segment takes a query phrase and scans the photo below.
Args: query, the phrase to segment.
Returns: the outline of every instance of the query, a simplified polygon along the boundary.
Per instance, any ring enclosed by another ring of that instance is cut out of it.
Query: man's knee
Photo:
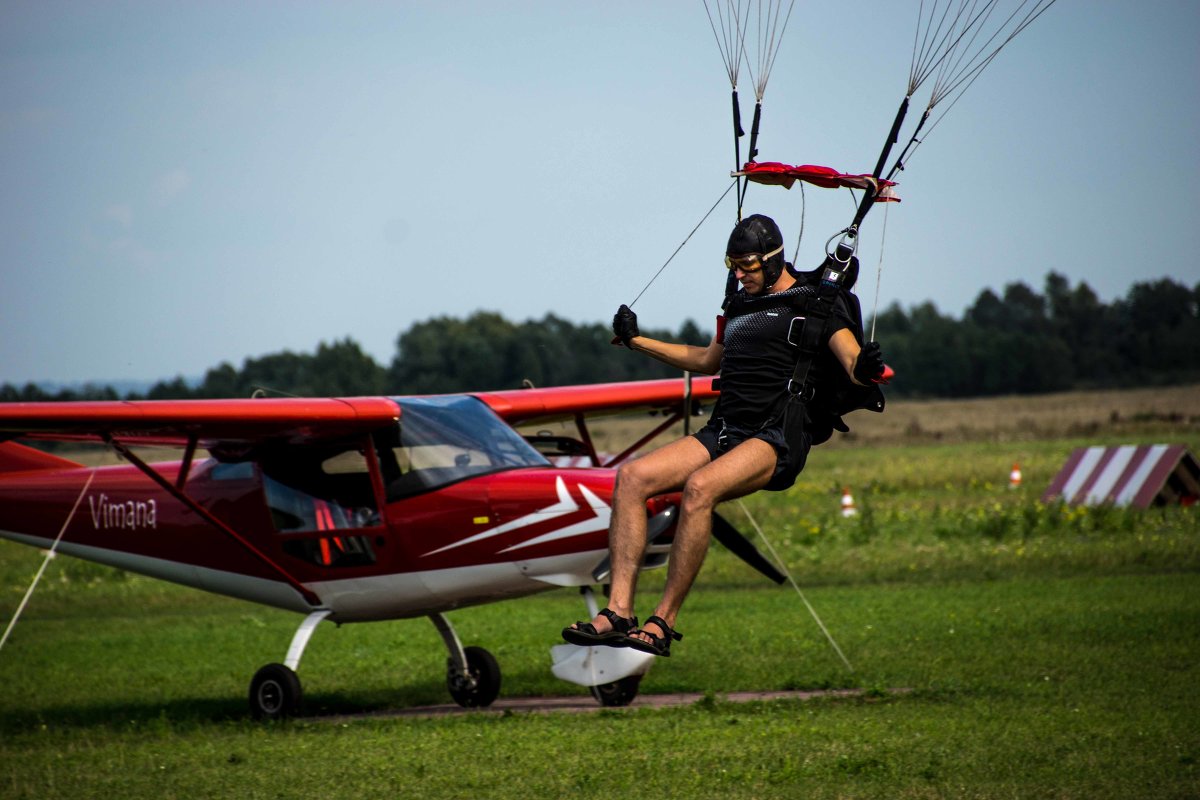
[[[623,464],[618,467],[614,488],[614,494],[619,496],[639,498],[644,502],[652,493],[651,480],[653,476],[648,471],[637,459]]]
[[[703,511],[709,511],[719,502],[720,488],[705,472],[698,472],[689,477],[683,488],[681,501],[683,509],[690,512]]]

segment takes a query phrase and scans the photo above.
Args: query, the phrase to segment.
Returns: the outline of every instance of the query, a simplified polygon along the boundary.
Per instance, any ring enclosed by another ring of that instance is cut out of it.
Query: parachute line
[[[965,83],[968,87],[982,70],[987,67],[1002,49],[1052,5],[1055,0],[1038,0],[1034,5],[1009,33],[1005,36],[995,48],[984,56],[982,49],[959,69],[949,74],[946,80],[935,87],[936,100],[931,100],[931,106],[954,93],[959,86]],[[998,38],[1003,29],[999,30],[984,42],[983,48],[987,48]],[[1004,23],[1006,27],[1027,3],[1023,2]]]
[[[849,672],[853,673],[854,669],[832,636],[814,608],[807,599],[776,550],[766,537],[758,522],[751,514],[743,500],[739,499],[738,503],[744,514],[750,522],[784,575],[793,587],[816,623]]]
[[[744,15],[740,0],[735,4],[734,0],[713,0],[721,32],[713,18],[713,11],[709,4],[709,0],[703,0],[707,15],[732,88],[736,90],[742,60],[744,56],[745,44],[744,39],[745,33],[740,23]],[[749,0],[746,0],[748,9]]]
[[[874,298],[871,317],[872,318],[871,331],[868,341],[876,341],[876,333],[877,313],[880,290],[885,248],[888,212],[890,204],[886,204],[884,212],[884,221],[882,227],[879,258],[877,266],[877,275]]]
[[[631,309],[641,297],[657,279],[674,258],[713,212],[725,197],[739,182],[735,179],[726,189],[671,255],[629,305]]]
[[[999,51],[1050,7],[1057,0],[1019,0],[1009,14],[989,32],[989,23],[1001,5],[1001,0],[949,0],[938,13],[939,0],[929,3],[929,14],[925,14],[926,2],[921,0],[907,95],[913,95],[931,75],[937,74],[928,107],[932,108],[987,66]]]
[[[795,0],[791,0],[781,25],[779,19],[782,9],[782,3],[769,3],[765,21],[761,1],[759,5],[758,24],[758,74],[756,79],[752,69],[751,76],[755,83],[756,99],[761,102],[784,34],[793,9]]]
[[[924,139],[916,138],[933,108],[949,98],[949,104],[939,111],[925,130],[925,138],[929,135],[1006,45],[1043,14],[1057,0],[1021,0],[1000,25],[977,46],[976,42],[999,0],[969,0],[959,0],[960,8],[951,27],[955,27],[965,15],[967,21],[963,27],[952,39],[952,44],[936,60],[941,64],[922,122],[890,172],[889,177],[908,163]],[[976,6],[981,2],[985,4],[977,11]],[[914,76],[918,72],[914,64]],[[974,53],[968,56],[968,52],[973,49]],[[910,80],[910,91],[914,88]]]
[[[931,27],[939,3],[935,0],[930,11],[929,23],[925,23],[925,32],[920,50],[920,57],[914,60],[910,74],[910,80],[907,94],[911,96],[961,43],[962,39],[981,25],[999,0],[983,0],[984,8],[975,13],[975,8],[982,0],[959,0],[958,8],[947,26],[947,20],[953,3],[947,3],[935,27]],[[919,13],[918,26],[922,25],[923,15]],[[964,14],[968,20],[963,23]],[[922,1],[921,10],[926,5]]]
[[[981,21],[980,25],[965,29],[941,61],[932,90],[928,107],[932,107],[945,95],[947,84],[953,81],[954,76],[958,75],[964,61],[968,60],[968,56],[982,29],[982,25],[990,16],[995,6],[994,1],[978,17]],[[984,43],[984,47],[996,38],[998,30]],[[964,40],[969,32],[970,37]]]
[[[804,181],[799,182],[801,197],[801,212],[799,230],[796,246],[793,252],[793,263],[798,263],[798,255],[803,238],[804,233],[806,209],[806,198],[804,186]]]
[[[789,0],[785,13],[783,0],[702,0],[732,88],[736,90],[741,67],[744,62],[754,84],[756,99],[761,102],[796,0]],[[752,57],[747,46],[747,37],[756,51]],[[750,32],[752,10],[754,15],[754,32]]]
[[[743,135],[737,85],[740,69],[744,61],[754,87],[756,100],[747,159],[752,162],[756,159],[763,97],[796,1],[788,0],[785,14],[782,0],[703,0],[707,17],[731,84],[735,155],[735,172],[743,167],[740,139]],[[749,180],[740,183],[737,200],[739,222]],[[754,31],[750,31],[752,10],[755,14]],[[756,49],[753,57],[749,52],[750,47]]]

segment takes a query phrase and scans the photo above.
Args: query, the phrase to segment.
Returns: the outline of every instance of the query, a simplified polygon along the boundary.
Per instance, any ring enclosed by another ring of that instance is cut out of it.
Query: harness
[[[836,301],[839,296],[843,298],[850,316],[855,337],[862,344],[864,335],[860,305],[856,296],[850,290],[858,278],[859,266],[857,257],[851,256],[844,262],[830,255],[821,266],[810,272],[797,272],[789,266],[789,270],[801,286],[811,289],[788,298],[788,304],[794,316],[787,334],[788,341],[797,351],[793,373],[786,386],[785,398],[803,403],[807,416],[814,427],[848,432],[849,428],[841,416],[860,408],[882,413],[886,402],[879,385],[861,386],[852,382],[842,369],[832,370],[830,375],[823,375],[819,389],[812,373],[812,366],[821,353],[823,342],[828,340]],[[723,304],[725,313],[730,318],[741,315],[731,291]],[[815,444],[828,439],[827,435],[813,439]]]
[[[884,410],[885,398],[878,384],[863,386],[854,383],[841,368],[824,377],[820,393],[811,378],[810,370],[821,349],[821,343],[831,336],[830,325],[836,299],[841,295],[853,322],[852,331],[857,341],[862,345],[864,336],[860,304],[856,296],[850,292],[858,277],[859,261],[853,254],[844,261],[830,255],[816,271],[797,274],[798,281],[811,286],[815,282],[815,294],[795,300],[792,305],[797,315],[789,332],[789,341],[799,349],[792,377],[787,384],[787,393],[805,403],[814,422],[824,421],[834,429],[844,432],[849,430],[841,416],[855,410],[864,409],[879,413]]]

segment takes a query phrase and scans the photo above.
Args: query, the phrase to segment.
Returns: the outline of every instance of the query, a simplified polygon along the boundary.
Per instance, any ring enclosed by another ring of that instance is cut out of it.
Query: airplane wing
[[[385,427],[400,418],[399,406],[391,399],[380,397],[326,399],[286,398],[202,400],[50,402],[0,404],[0,441],[21,437],[44,439],[96,440],[108,435],[133,444],[159,444],[183,446],[194,436],[201,447],[218,442],[224,444],[250,444],[269,440],[292,443],[334,439]]]
[[[687,381],[681,379],[656,380],[511,390],[473,394],[509,423],[516,424],[538,420],[571,419],[578,415],[617,413],[642,409],[664,411],[681,410],[688,391]],[[712,400],[719,396],[714,377],[704,376],[691,380],[690,397],[693,402]]]
[[[200,447],[250,445],[268,441],[291,444],[332,440],[395,425],[401,414],[397,400],[385,397],[291,398],[0,403],[0,441],[21,438],[59,440],[98,441],[109,435],[131,445],[185,446],[193,437]],[[510,424],[574,418],[578,416],[641,410],[682,413],[688,386],[683,379],[658,380],[471,393]],[[705,377],[692,380],[689,394],[693,404],[718,397],[713,378]]]

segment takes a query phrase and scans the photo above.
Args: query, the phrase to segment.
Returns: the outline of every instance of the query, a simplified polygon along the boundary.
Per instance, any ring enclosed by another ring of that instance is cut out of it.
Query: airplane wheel
[[[299,713],[302,697],[301,683],[295,672],[283,664],[273,663],[260,668],[250,683],[249,702],[253,719],[280,719],[293,716]]]
[[[627,706],[636,698],[642,675],[632,675],[610,683],[589,687],[592,695],[602,706],[609,707]]]
[[[448,689],[455,702],[464,708],[478,708],[490,706],[499,694],[501,682],[501,675],[498,663],[492,654],[484,648],[473,646],[464,648],[470,680],[465,679],[457,674],[452,664],[448,674]]]

